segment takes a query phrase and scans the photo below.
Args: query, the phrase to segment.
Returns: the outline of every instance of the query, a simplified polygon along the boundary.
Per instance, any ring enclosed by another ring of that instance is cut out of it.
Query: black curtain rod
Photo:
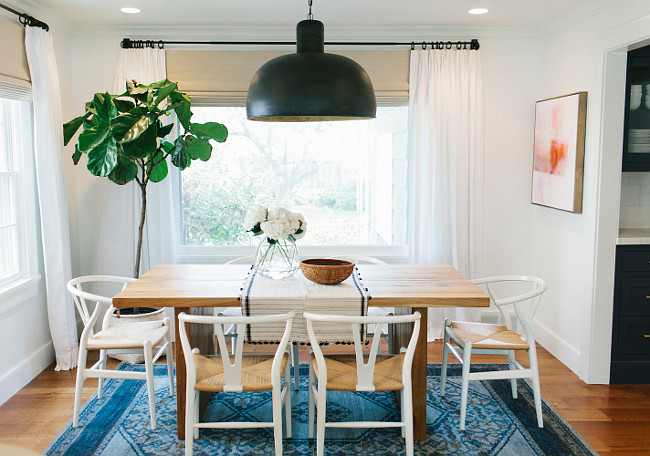
[[[133,40],[125,37],[121,42],[120,46],[125,49],[138,48],[156,48],[163,49],[165,45],[254,45],[258,46],[262,45],[277,46],[295,46],[296,41],[187,41],[145,40]],[[434,49],[465,49],[478,50],[480,46],[477,39],[473,39],[469,41],[433,41],[393,42],[325,42],[325,45],[362,46],[410,46],[412,51],[416,46],[425,49],[427,45]]]
[[[5,5],[0,3],[0,8],[4,9],[18,16],[19,22],[25,26],[34,26],[43,28],[45,31],[49,31],[49,26],[45,23],[29,15],[15,10]]]

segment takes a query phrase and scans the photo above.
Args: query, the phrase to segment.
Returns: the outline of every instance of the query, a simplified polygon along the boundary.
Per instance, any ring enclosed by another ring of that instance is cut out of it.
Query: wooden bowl
[[[343,260],[316,258],[312,259],[303,260],[300,265],[303,275],[308,279],[316,283],[329,285],[332,284],[337,284],[348,278],[354,270],[354,263]]]

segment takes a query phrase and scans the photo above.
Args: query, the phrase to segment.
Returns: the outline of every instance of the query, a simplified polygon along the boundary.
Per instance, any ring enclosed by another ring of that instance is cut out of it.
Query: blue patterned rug
[[[420,455],[483,455],[516,456],[539,455],[596,455],[575,431],[544,401],[544,429],[537,428],[531,390],[525,382],[519,381],[519,400],[512,399],[509,380],[470,382],[470,388],[466,432],[459,431],[460,369],[450,364],[446,399],[439,396],[440,365],[430,364],[428,368],[427,441],[415,442],[415,454]],[[155,365],[157,422],[158,430],[150,431],[145,382],[130,380],[107,380],[106,393],[101,401],[94,395],[82,409],[79,428],[73,429],[70,423],[44,453],[48,455],[99,455],[106,456],[129,455],[183,455],[184,443],[176,438],[176,401],[169,394],[165,365]],[[326,431],[325,455],[341,455],[390,456],[404,454],[404,445],[398,429],[334,429]],[[194,455],[273,455],[273,438],[271,429],[251,430],[203,430],[194,447]],[[393,393],[350,393],[328,392],[327,413],[330,420],[398,420],[399,409]],[[205,420],[271,421],[271,401],[270,392],[239,394],[214,394],[206,413]],[[307,440],[307,366],[301,366],[301,390],[292,396],[293,438],[284,440],[283,455],[315,455],[315,443]],[[118,368],[126,370],[142,370],[143,366],[122,365]],[[490,370],[490,366],[477,364],[472,370]]]

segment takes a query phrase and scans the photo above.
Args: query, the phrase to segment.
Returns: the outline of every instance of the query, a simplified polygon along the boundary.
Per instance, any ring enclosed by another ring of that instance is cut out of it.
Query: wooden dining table
[[[448,265],[416,265],[410,264],[388,265],[367,265],[357,265],[364,284],[368,289],[371,296],[368,306],[405,308],[420,312],[422,324],[412,366],[414,433],[415,440],[426,440],[427,349],[427,310],[431,307],[489,307],[489,297],[454,268]],[[116,308],[131,307],[173,307],[175,311],[175,328],[178,335],[178,314],[183,313],[212,314],[212,307],[238,307],[242,286],[251,265],[190,265],[179,264],[155,266],[113,298],[113,304]],[[184,439],[186,375],[185,361],[180,343],[175,343],[177,391],[177,429],[179,439]],[[202,353],[212,353],[212,335],[190,332],[193,346],[199,346]]]

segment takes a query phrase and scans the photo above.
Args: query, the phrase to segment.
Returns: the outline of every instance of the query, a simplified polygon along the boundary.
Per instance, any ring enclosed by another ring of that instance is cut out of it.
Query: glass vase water
[[[299,269],[299,260],[298,249],[295,243],[291,238],[280,240],[275,240],[265,237],[261,239],[256,252],[254,266],[255,270],[263,276],[273,279],[282,279],[292,275]]]

